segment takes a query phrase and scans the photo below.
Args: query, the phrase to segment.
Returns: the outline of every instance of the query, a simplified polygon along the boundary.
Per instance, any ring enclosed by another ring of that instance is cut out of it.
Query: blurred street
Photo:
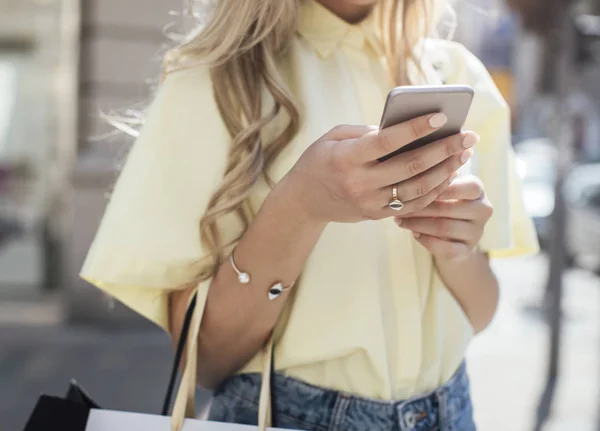
[[[172,352],[167,336],[153,329],[116,333],[110,330],[42,327],[16,329],[5,327],[0,330],[0,422],[2,431],[19,431],[40,392],[62,395],[70,378],[75,377],[103,407],[156,413],[160,408],[170,365]],[[532,429],[535,408],[544,380],[547,356],[547,329],[535,314],[524,310],[537,302],[543,290],[547,261],[545,255],[526,259],[498,261],[495,265],[502,281],[502,298],[499,312],[492,326],[474,341],[468,356],[478,427],[484,431],[528,431]],[[595,431],[595,416],[600,382],[598,354],[600,323],[600,282],[589,272],[575,268],[566,275],[565,308],[565,333],[561,379],[557,391],[556,407],[547,431]],[[206,401],[206,393],[199,397],[200,404]]]

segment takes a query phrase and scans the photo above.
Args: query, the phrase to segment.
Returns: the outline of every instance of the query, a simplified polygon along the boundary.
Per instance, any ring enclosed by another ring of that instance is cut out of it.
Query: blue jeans
[[[447,383],[430,393],[404,401],[385,401],[373,400],[310,385],[292,378],[277,374],[275,378],[276,398],[275,414],[278,427],[297,430],[324,431],[477,431],[472,416],[472,406],[469,391],[469,381],[464,363]],[[209,418],[213,421],[257,425],[261,377],[257,374],[244,374],[231,377],[214,392]]]

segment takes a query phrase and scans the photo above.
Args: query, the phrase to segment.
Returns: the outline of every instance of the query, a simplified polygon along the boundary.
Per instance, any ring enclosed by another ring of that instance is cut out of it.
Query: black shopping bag
[[[66,431],[80,431],[85,430],[90,410],[94,408],[100,408],[85,392],[75,381],[71,381],[66,396],[63,398],[46,395],[41,395],[23,431],[59,430]]]
[[[23,431],[85,431],[91,410],[101,408],[74,379],[69,385],[66,395],[62,397],[44,395],[40,396],[27,422]],[[196,296],[190,303],[187,311],[172,367],[169,383],[162,410],[162,415],[167,415],[171,404],[178,369],[184,349],[196,303]]]

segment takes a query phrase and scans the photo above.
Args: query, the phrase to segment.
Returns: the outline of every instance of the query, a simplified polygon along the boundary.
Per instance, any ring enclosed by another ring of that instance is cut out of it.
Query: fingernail
[[[417,232],[413,232],[414,239],[415,238],[419,238],[421,235],[421,233]]]
[[[398,219],[395,219],[397,225],[400,226],[402,225],[402,219],[396,218]]]
[[[460,159],[462,163],[466,163],[471,157],[473,153],[474,152],[470,149],[464,151],[461,156]]]
[[[470,148],[472,147],[479,142],[480,138],[481,137],[477,134],[469,134],[464,137],[462,144],[463,143],[463,148]]]
[[[438,114],[434,114],[429,120],[429,123],[431,127],[436,129],[441,127],[446,124],[448,120],[445,114],[441,113],[436,113]]]

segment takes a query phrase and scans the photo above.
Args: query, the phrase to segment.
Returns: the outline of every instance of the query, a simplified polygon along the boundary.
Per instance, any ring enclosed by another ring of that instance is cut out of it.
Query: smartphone
[[[441,85],[437,86],[402,86],[392,89],[388,95],[379,127],[383,129],[404,122],[423,115],[443,112],[448,117],[448,122],[442,128],[427,136],[419,139],[384,157],[379,161],[384,161],[396,155],[419,148],[428,144],[461,132],[463,126],[466,120],[473,100],[474,92],[470,86],[464,85]]]

